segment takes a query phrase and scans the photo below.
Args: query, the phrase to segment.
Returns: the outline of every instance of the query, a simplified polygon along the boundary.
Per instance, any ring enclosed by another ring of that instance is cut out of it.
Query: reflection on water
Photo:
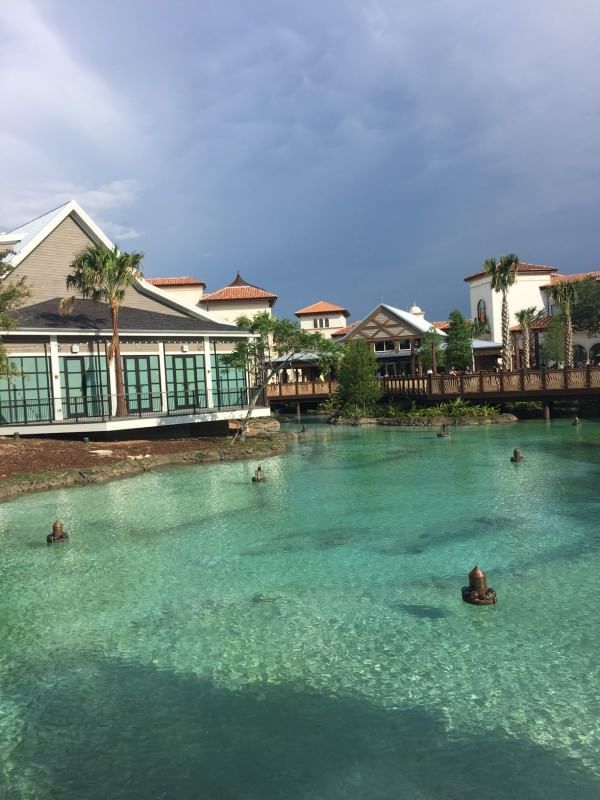
[[[102,486],[42,494],[0,506],[2,604],[0,631],[0,798],[276,798],[455,798],[483,790],[488,798],[599,798],[599,646],[594,627],[598,604],[593,590],[600,562],[599,532],[600,426],[589,422],[580,429],[561,423],[456,430],[450,443],[426,431],[311,426],[289,455],[263,462],[268,482],[258,487],[249,480],[256,466],[252,462],[172,469]],[[485,568],[500,600],[494,608],[475,608],[461,602],[460,589],[475,562]],[[47,548],[44,537],[57,516],[71,533],[69,545]],[[508,458],[517,445],[527,458],[516,470]]]

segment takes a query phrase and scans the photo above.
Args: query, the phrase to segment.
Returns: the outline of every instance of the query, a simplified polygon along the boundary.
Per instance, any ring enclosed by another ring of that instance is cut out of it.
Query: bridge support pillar
[[[300,401],[296,401],[296,412],[297,420],[298,424],[300,424],[301,414],[301,406]]]
[[[543,403],[544,420],[547,421],[551,421],[552,401],[549,401],[545,400]]]

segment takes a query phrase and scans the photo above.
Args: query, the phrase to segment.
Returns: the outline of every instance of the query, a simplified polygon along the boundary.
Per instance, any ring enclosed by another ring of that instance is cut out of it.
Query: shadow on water
[[[389,603],[389,607],[394,610],[399,611],[420,619],[425,619],[438,620],[447,618],[450,616],[445,609],[433,606],[423,605],[414,605],[397,602]]]
[[[396,463],[400,459],[418,454],[417,450],[406,449],[389,450],[386,455],[376,456],[367,456],[362,453],[352,455],[346,458],[342,461],[329,464],[318,464],[318,471],[343,471],[354,470],[367,471],[371,468],[377,465],[392,463]]]
[[[574,796],[581,800],[596,800],[600,795],[600,781],[577,761],[523,739],[511,738],[500,730],[469,730],[448,734],[441,716],[416,707],[385,710],[362,698],[330,697],[298,686],[262,684],[231,691],[194,676],[114,661],[92,660],[67,664],[53,686],[27,684],[34,678],[20,675],[21,686],[13,688],[9,699],[22,704],[26,718],[0,775],[0,796],[5,800],[31,797],[40,800],[138,800],[194,800],[279,800],[283,798],[308,800],[452,800],[479,795],[489,800],[556,800]]]
[[[402,540],[385,545],[371,548],[380,555],[392,556],[413,555],[419,555],[430,549],[441,546],[445,546],[449,543],[463,542],[481,538],[488,535],[494,536],[500,531],[512,529],[522,523],[519,517],[489,516],[477,518],[465,528],[458,530],[443,530],[438,533],[423,533],[416,538],[408,541]]]
[[[345,528],[335,527],[320,530],[316,533],[308,529],[277,537],[273,541],[260,542],[251,548],[242,552],[243,556],[285,555],[297,552],[317,550],[327,550],[350,545],[365,532],[369,533],[371,529],[353,528],[351,534]]]

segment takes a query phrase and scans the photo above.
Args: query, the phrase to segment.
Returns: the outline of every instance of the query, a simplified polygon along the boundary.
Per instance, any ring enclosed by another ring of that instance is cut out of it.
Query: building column
[[[205,379],[207,398],[207,408],[214,408],[214,404],[212,388],[212,380],[210,342],[210,336],[204,336],[204,365]]]
[[[161,411],[164,415],[168,413],[168,408],[167,385],[166,376],[165,355],[164,342],[160,341],[158,344],[159,356],[159,369],[161,393]]]
[[[109,380],[109,397],[111,413],[111,416],[115,416],[117,412],[117,399],[116,378],[115,357],[108,359],[108,353],[107,356],[107,360]]]
[[[50,360],[51,380],[53,400],[54,421],[62,421],[64,418],[63,413],[61,392],[60,367],[57,338],[56,336],[50,336]]]

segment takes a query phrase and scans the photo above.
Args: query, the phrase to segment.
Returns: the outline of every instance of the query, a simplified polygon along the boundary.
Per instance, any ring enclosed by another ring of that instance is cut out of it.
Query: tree
[[[583,280],[577,284],[577,292],[572,311],[572,318],[573,328],[578,331],[584,331],[591,335],[596,335],[600,334],[600,280],[592,277]]]
[[[120,349],[119,328],[119,310],[127,290],[142,274],[140,266],[144,254],[135,252],[127,253],[120,253],[115,245],[112,250],[102,245],[89,247],[77,256],[71,265],[72,273],[67,276],[66,281],[67,288],[77,290],[83,298],[105,303],[110,307],[112,330],[111,344],[108,351],[109,362],[114,359],[117,398],[116,415],[123,416],[127,414]]]
[[[270,380],[279,372],[288,368],[299,353],[311,352],[315,355],[323,372],[329,372],[337,361],[340,347],[337,343],[325,338],[319,333],[310,333],[299,328],[297,324],[287,319],[279,319],[270,315],[266,312],[261,312],[252,318],[244,316],[237,318],[236,324],[250,332],[253,336],[247,339],[239,339],[233,352],[223,358],[228,366],[244,370],[249,375],[251,388],[247,413],[241,427],[236,433],[233,442],[239,437],[243,441],[246,436],[246,431],[256,405]]]
[[[542,360],[547,366],[558,362],[562,359],[564,348],[564,327],[560,317],[555,316],[550,318],[548,325],[544,331],[541,349],[541,356]]]
[[[512,365],[512,348],[510,336],[510,321],[508,303],[508,292],[516,277],[516,269],[518,265],[518,256],[512,253],[500,257],[500,259],[487,259],[483,265],[484,272],[489,276],[491,289],[502,294],[502,368],[506,371],[510,370]]]
[[[480,338],[485,335],[489,333],[489,325],[487,321],[478,319],[476,318],[470,322],[471,332],[472,338]]]
[[[365,414],[381,396],[381,386],[376,376],[377,368],[377,361],[373,352],[365,340],[357,338],[350,341],[344,348],[343,356],[339,366],[337,395],[343,406],[351,407]]]
[[[447,365],[453,366],[463,371],[467,366],[472,366],[473,360],[472,338],[471,331],[471,323],[464,317],[460,311],[454,309],[449,316],[449,325],[447,332],[445,355]]]
[[[549,295],[554,305],[558,306],[561,312],[564,329],[564,354],[563,359],[565,367],[573,367],[573,357],[572,336],[573,332],[572,317],[572,311],[577,292],[575,283],[568,281],[562,281],[552,285],[549,291]]]
[[[516,317],[520,325],[521,329],[523,344],[523,353],[524,367],[529,370],[531,359],[531,326],[544,316],[544,312],[539,310],[534,307],[529,307],[516,312]]]
[[[445,352],[442,348],[445,339],[433,325],[428,331],[422,335],[419,350],[419,360],[423,369],[431,369],[435,371],[438,367],[443,366],[445,357]]]
[[[0,256],[0,330],[7,331],[16,328],[16,321],[9,312],[22,305],[32,293],[24,278],[11,282],[7,281],[13,268],[6,262],[11,253],[5,253]],[[17,374],[15,367],[10,363],[4,342],[0,338],[0,377],[9,378]]]

